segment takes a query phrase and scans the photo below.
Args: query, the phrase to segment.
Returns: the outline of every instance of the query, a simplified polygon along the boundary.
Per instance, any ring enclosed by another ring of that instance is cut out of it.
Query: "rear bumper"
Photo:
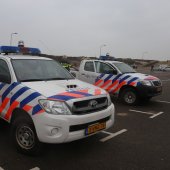
[[[161,94],[162,92],[162,86],[149,86],[139,85],[141,86],[137,86],[137,90],[140,97],[153,97]]]
[[[34,116],[33,119],[38,138],[41,142],[48,143],[64,143],[80,139],[87,137],[85,134],[85,131],[88,126],[99,122],[106,122],[106,129],[110,128],[113,125],[114,121],[114,117],[115,109],[113,104],[111,104],[107,109],[89,114],[83,115],[54,115],[46,113],[45,112],[41,114],[37,115]]]

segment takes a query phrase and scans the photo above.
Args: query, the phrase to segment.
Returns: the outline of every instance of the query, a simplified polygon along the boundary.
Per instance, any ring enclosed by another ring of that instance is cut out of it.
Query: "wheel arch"
[[[24,110],[20,108],[15,108],[12,113],[12,114],[10,121],[11,125],[12,124],[16,118],[20,117],[24,118],[23,117],[31,120],[32,121],[33,121],[31,115],[27,112]]]
[[[137,91],[136,87],[129,85],[125,85],[121,87],[119,93],[119,98],[121,96],[122,92],[126,89],[132,89],[136,91],[137,93]]]

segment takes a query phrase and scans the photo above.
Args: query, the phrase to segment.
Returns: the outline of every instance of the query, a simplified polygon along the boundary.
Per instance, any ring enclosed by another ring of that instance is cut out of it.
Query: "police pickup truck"
[[[0,55],[0,117],[11,124],[11,136],[18,150],[28,154],[34,154],[39,152],[42,145],[42,143],[62,143],[77,140],[89,136],[112,126],[114,121],[114,113],[115,111],[113,103],[111,102],[109,94],[102,89],[76,79],[64,68],[57,62],[51,59],[42,57],[19,55]]]
[[[73,71],[70,73],[80,80],[93,84],[99,87],[104,89],[110,93],[118,97],[125,103],[131,105],[138,103],[141,99],[148,100],[152,98],[154,96],[161,94],[162,90],[162,84],[160,80],[156,77],[149,75],[138,73],[132,68],[128,65],[122,62],[117,61],[113,61],[91,60],[83,60],[80,64],[79,71]]]

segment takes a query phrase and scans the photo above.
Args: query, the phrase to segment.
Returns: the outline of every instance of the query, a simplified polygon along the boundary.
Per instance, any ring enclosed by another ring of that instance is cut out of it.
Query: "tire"
[[[42,143],[40,143],[37,137],[37,136],[34,125],[31,119],[26,117],[20,117],[13,121],[11,128],[11,134],[12,140],[15,146],[19,152],[30,155],[36,155],[40,154],[41,149],[42,147]]]
[[[128,88],[124,89],[121,93],[121,101],[126,104],[129,105],[134,105],[138,103],[139,99],[138,95],[135,89],[131,88]]]

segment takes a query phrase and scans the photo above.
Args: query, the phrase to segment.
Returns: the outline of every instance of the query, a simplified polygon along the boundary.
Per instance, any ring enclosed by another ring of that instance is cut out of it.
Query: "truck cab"
[[[112,126],[114,121],[114,115],[115,109],[108,93],[104,90],[95,86],[76,79],[64,68],[57,62],[49,58],[21,55],[0,55],[0,117],[11,124],[11,133],[12,139],[17,149],[22,152],[28,154],[33,154],[38,153],[41,149],[42,143],[64,143],[88,137]]]
[[[80,63],[80,67],[78,72],[73,72],[73,73],[76,77],[77,78],[81,80],[95,85],[99,87],[120,98],[123,102],[127,104],[132,105],[137,103],[142,99],[148,100],[155,96],[160,95],[162,91],[162,84],[160,80],[156,77],[136,72],[135,70],[128,65],[122,62],[116,61],[112,61],[92,60],[84,60]]]

